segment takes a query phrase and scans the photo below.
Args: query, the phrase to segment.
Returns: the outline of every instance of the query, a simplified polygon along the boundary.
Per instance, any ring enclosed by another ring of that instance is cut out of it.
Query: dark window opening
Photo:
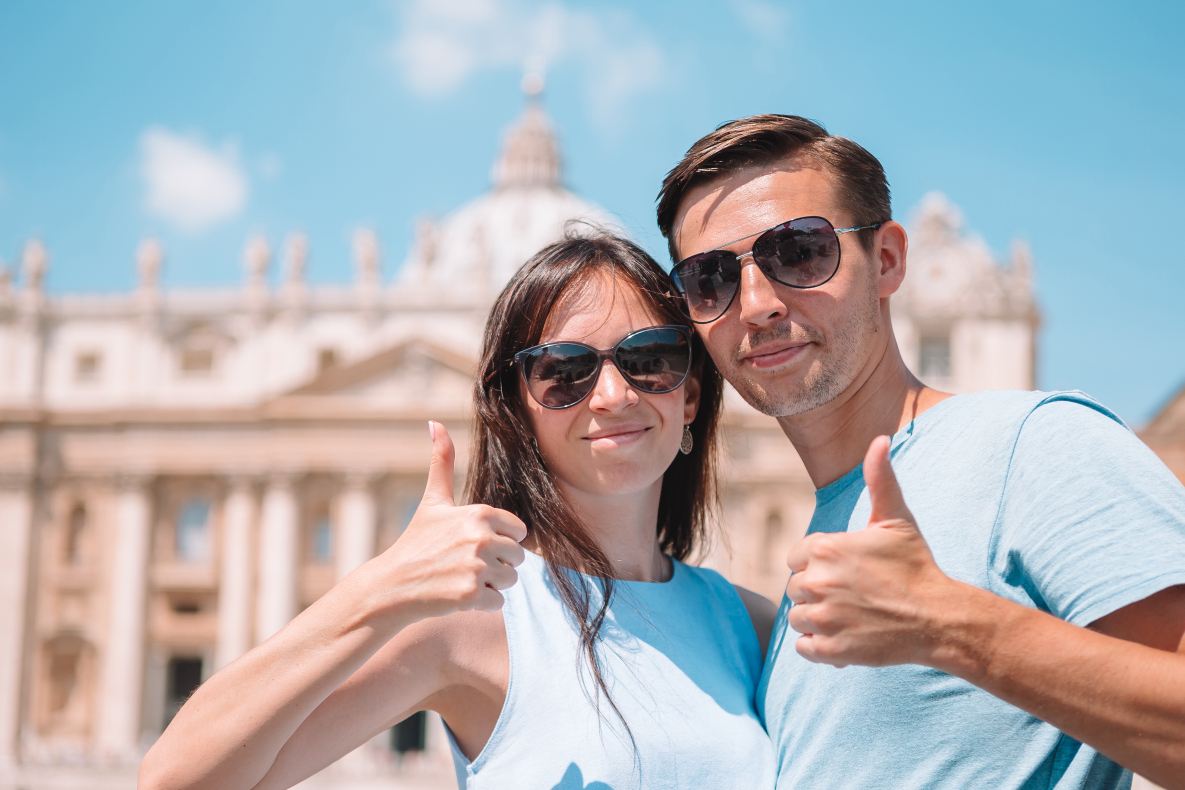
[[[413,714],[402,722],[391,729],[390,748],[395,752],[401,754],[424,751],[426,747],[427,719],[425,711],[420,711]]]
[[[192,658],[174,657],[169,660],[167,668],[167,678],[165,716],[162,728],[166,727],[189,697],[198,687],[201,683],[203,662],[201,658]]]

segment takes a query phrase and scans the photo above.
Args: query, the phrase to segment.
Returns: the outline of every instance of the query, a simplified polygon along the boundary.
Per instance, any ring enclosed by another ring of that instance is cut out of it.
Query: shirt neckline
[[[942,411],[950,403],[966,395],[956,394],[946,398],[917,415],[890,437],[890,459],[897,452],[899,448],[914,436],[919,428],[932,421],[932,416]],[[815,490],[817,507],[833,500],[857,480],[862,479],[863,463],[862,461],[835,481]]]

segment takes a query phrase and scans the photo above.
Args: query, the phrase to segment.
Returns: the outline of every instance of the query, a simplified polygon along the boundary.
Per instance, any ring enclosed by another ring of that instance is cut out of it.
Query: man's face
[[[820,287],[797,290],[767,278],[750,256],[742,260],[740,289],[727,311],[713,322],[696,327],[722,374],[750,404],[767,415],[782,417],[800,415],[835,400],[883,351],[888,333],[881,330],[879,262],[869,257],[855,233],[840,234],[841,258],[836,276]],[[727,249],[739,254],[751,250],[755,236],[729,245],[732,240],[759,232],[796,217],[822,216],[836,227],[853,226],[855,218],[839,204],[829,172],[813,167],[790,163],[741,171],[691,189],[682,202],[672,230],[679,259],[708,250]]]

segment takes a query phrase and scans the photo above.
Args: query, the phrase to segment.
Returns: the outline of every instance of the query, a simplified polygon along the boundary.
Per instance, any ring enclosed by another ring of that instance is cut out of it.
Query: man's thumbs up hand
[[[791,550],[788,561],[792,575],[786,590],[793,605],[789,611],[789,625],[802,635],[795,645],[799,653],[810,660],[841,666],[852,664],[876,666],[910,663],[930,663],[940,635],[934,625],[952,585],[960,585],[941,572],[906,503],[890,462],[888,436],[874,438],[864,460],[863,472],[870,499],[869,528],[852,532],[810,534]]]
[[[402,535],[385,551],[368,564],[369,572],[377,575],[375,594],[389,597],[388,606],[407,622],[467,609],[498,610],[505,601],[500,591],[511,587],[517,580],[516,568],[525,559],[521,542],[527,535],[526,525],[513,513],[481,504],[459,506],[455,505],[453,482],[455,456],[453,444],[443,424],[429,422],[432,451],[423,499]]]

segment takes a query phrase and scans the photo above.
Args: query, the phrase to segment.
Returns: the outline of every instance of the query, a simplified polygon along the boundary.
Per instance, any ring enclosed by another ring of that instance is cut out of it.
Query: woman
[[[570,238],[545,248],[521,268],[497,300],[487,324],[478,383],[469,500],[480,504],[454,505],[452,444],[442,425],[429,423],[433,452],[425,498],[400,539],[350,575],[277,634],[209,679],[184,706],[141,764],[141,787],[289,787],[417,710],[436,710],[449,730],[462,787],[772,787],[772,751],[753,710],[753,695],[774,606],[758,596],[734,588],[715,573],[682,564],[704,532],[721,387],[719,375],[665,290],[665,273],[638,246],[612,236]]]

